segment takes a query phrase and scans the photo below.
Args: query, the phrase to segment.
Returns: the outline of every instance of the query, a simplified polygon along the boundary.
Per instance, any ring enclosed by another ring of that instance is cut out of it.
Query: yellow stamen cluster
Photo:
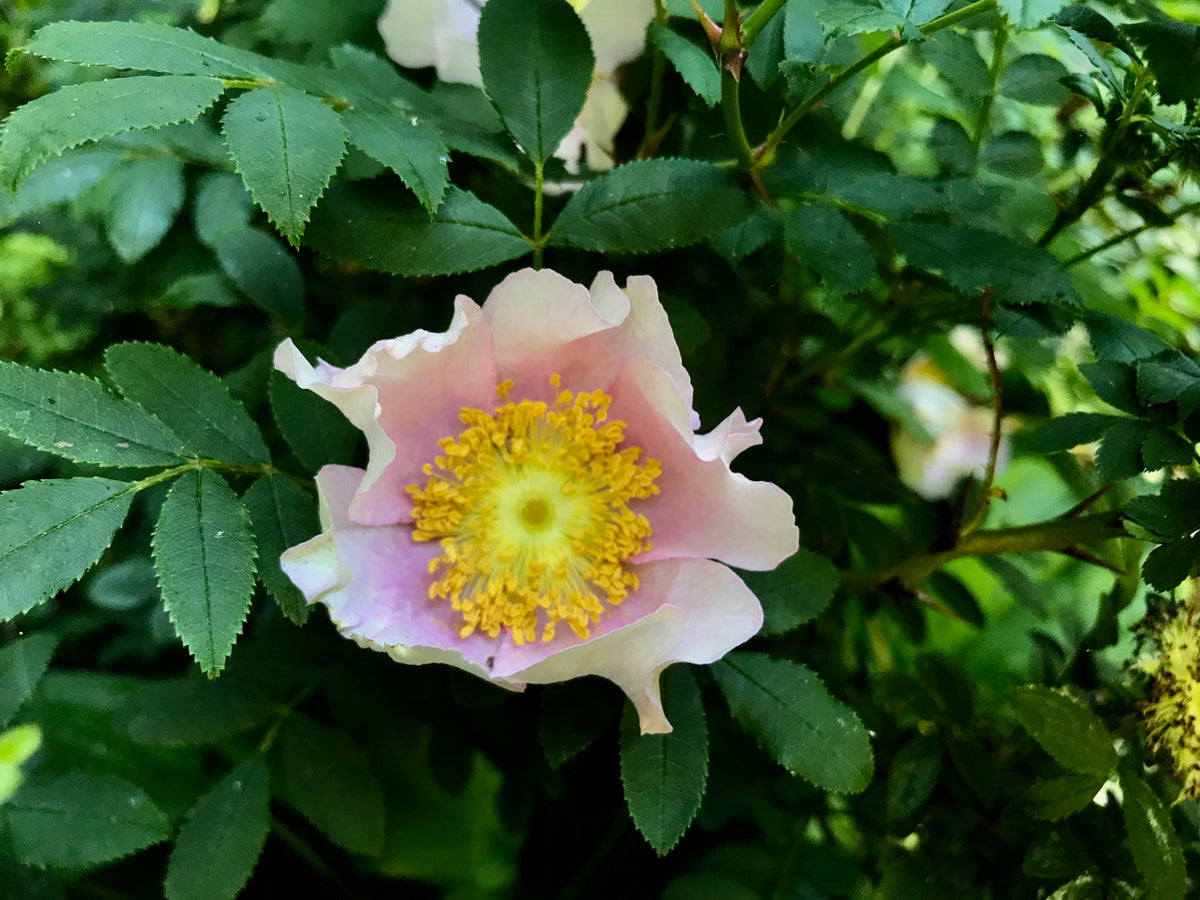
[[[1154,607],[1141,626],[1159,647],[1161,655],[1141,663],[1140,667],[1151,676],[1150,696],[1141,704],[1141,712],[1147,728],[1149,749],[1154,752],[1163,752],[1171,759],[1176,776],[1183,784],[1183,793],[1200,800],[1200,598],[1193,597],[1191,601],[1169,606]]]
[[[652,459],[638,465],[639,447],[617,449],[624,439],[625,422],[606,420],[611,397],[600,391],[577,393],[560,389],[553,404],[524,400],[499,406],[492,414],[471,407],[461,409],[462,433],[438,441],[442,454],[424,466],[426,485],[406,488],[413,501],[414,541],[439,540],[443,552],[429,564],[431,574],[441,574],[429,587],[429,597],[446,599],[463,616],[462,638],[478,629],[494,638],[506,627],[517,644],[537,639],[552,640],[557,622],[564,620],[579,637],[587,637],[591,623],[637,588],[637,576],[625,568],[626,559],[650,548],[648,520],[629,509],[628,502],[656,494],[660,463]],[[497,397],[505,398],[512,386],[508,380],[497,387]],[[550,383],[559,388],[558,375]]]

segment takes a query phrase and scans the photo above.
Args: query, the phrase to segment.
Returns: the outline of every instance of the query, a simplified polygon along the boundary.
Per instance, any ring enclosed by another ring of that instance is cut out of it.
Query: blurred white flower
[[[565,137],[555,155],[566,162],[569,169],[576,170],[581,161],[597,171],[613,166],[613,141],[629,110],[618,90],[614,74],[618,67],[636,58],[643,51],[646,29],[654,17],[654,0],[567,0],[578,12],[590,36],[596,63],[591,87],[574,129]],[[442,81],[481,85],[476,34],[481,10],[486,0],[389,0],[378,24],[390,58],[408,68],[435,67]]]

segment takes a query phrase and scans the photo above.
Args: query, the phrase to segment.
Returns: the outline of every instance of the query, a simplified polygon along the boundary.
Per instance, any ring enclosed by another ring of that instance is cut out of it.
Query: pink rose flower
[[[448,332],[419,331],[375,344],[350,368],[310,364],[289,340],[276,349],[275,367],[339,407],[368,440],[368,468],[327,465],[317,476],[324,533],[283,553],[282,567],[311,603],[322,602],[344,635],[406,663],[445,662],[509,688],[599,674],[617,684],[637,707],[643,734],[668,732],[657,683],[664,668],[674,662],[711,663],[758,632],[763,618],[757,598],[726,564],[753,570],[770,570],[798,548],[791,498],[775,484],[751,481],[729,469],[739,452],[761,442],[758,419],[748,423],[739,408],[708,434],[697,434],[691,384],[651,278],[632,277],[623,291],[606,271],[587,289],[550,270],[524,270],[507,277],[481,306],[459,295]]]

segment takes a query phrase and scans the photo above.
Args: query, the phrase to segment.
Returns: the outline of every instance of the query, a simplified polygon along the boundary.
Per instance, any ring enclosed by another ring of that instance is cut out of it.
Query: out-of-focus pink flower
[[[582,160],[593,170],[605,170],[613,165],[613,142],[629,110],[617,88],[614,74],[620,66],[638,57],[644,48],[646,30],[654,15],[654,0],[566,0],[577,10],[588,32],[596,60],[592,84],[574,129],[563,141],[556,153],[573,171]],[[408,68],[435,67],[441,81],[481,85],[476,35],[481,9],[487,0],[390,0],[377,23],[390,58]]]
[[[729,464],[742,450],[759,443],[759,419],[748,423],[739,408],[708,434],[698,435],[690,382],[652,279],[634,276],[622,291],[607,271],[587,289],[550,270],[526,270],[508,276],[481,306],[459,295],[448,332],[419,331],[376,344],[348,369],[309,363],[288,340],[275,351],[276,368],[338,406],[368,438],[368,468],[327,466],[317,476],[324,533],[284,553],[281,565],[310,602],[323,602],[344,635],[408,663],[445,662],[510,688],[596,674],[617,683],[636,705],[644,734],[670,731],[659,697],[658,676],[672,662],[710,663],[757,632],[763,619],[759,602],[729,566],[768,570],[797,550],[798,536],[790,498],[779,487],[732,473]]]

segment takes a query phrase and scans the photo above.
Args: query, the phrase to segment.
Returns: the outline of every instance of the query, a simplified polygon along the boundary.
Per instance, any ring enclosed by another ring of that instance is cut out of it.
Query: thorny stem
[[[891,40],[867,54],[817,90],[786,115],[758,148],[756,164],[760,167],[770,162],[776,149],[788,132],[827,96],[874,63],[911,42],[894,33]],[[963,8],[939,17],[920,27],[919,31],[926,37],[974,16],[995,8],[997,0],[977,0]]]
[[[992,485],[994,480],[1002,435],[1002,419],[1003,409],[1000,376],[994,345],[990,333],[990,311],[993,289],[990,285],[985,289],[982,305],[981,322],[981,330],[992,391],[993,421],[990,437],[989,452],[984,477],[980,486],[976,509],[968,522],[962,527],[961,532],[967,534],[975,530],[982,521],[990,504]]]
[[[1085,516],[1063,517],[1027,526],[977,531],[962,536],[954,547],[943,551],[919,554],[891,567],[875,570],[843,572],[840,584],[842,590],[851,592],[867,590],[896,579],[907,585],[916,585],[929,575],[954,560],[965,557],[1043,551],[1064,552],[1080,544],[1127,536],[1118,512],[1103,512]]]
[[[742,45],[748,50],[758,35],[769,22],[785,5],[786,0],[763,0],[742,24]]]
[[[1037,242],[1037,247],[1046,247],[1067,227],[1080,219],[1103,195],[1106,187],[1119,168],[1114,156],[1125,136],[1152,76],[1148,68],[1143,68],[1138,72],[1129,98],[1116,125],[1103,146],[1096,167],[1069,204],[1059,210],[1048,228]]]

